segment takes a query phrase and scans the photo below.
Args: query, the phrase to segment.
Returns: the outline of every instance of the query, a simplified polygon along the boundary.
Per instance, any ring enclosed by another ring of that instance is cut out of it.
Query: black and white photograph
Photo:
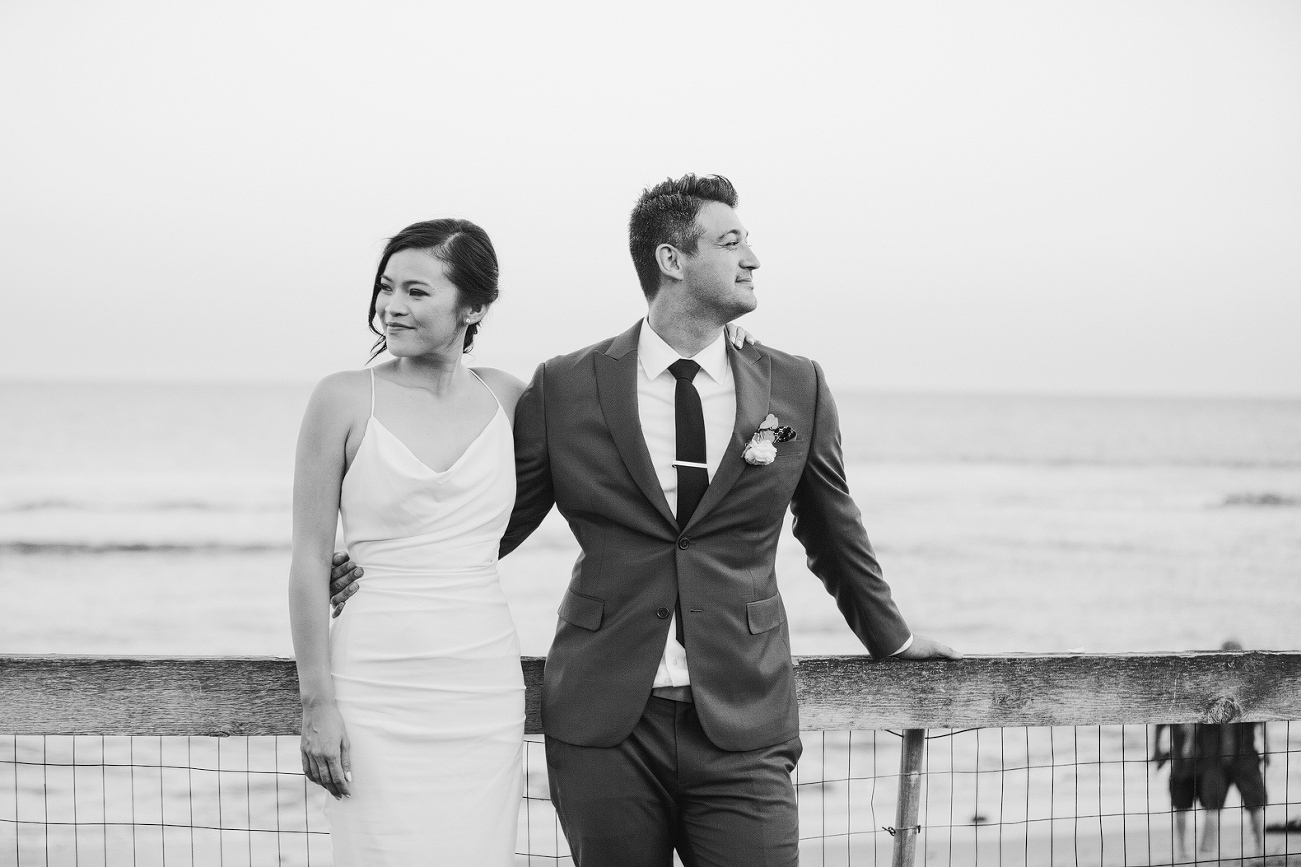
[[[1084,867],[1301,865],[1301,5],[1293,0],[654,3],[356,0],[201,3],[0,1],[0,867]]]

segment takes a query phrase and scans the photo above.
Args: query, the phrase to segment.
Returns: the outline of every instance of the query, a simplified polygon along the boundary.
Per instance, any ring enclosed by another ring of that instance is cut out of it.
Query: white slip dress
[[[513,864],[521,792],[524,690],[516,631],[496,573],[498,548],[515,500],[513,430],[502,406],[455,464],[442,473],[428,468],[374,416],[374,373],[372,369],[372,405],[363,440],[343,480],[340,507],[347,552],[364,570],[359,589],[330,628],[330,665],[337,700],[351,747],[352,797],[327,803],[336,867],[414,867],[420,865],[503,867]]]

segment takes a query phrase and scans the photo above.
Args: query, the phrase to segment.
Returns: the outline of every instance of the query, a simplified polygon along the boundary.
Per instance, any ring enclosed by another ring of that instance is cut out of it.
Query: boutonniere
[[[797,433],[790,427],[783,427],[775,415],[769,413],[744,448],[742,457],[748,464],[760,466],[772,464],[777,455],[777,445],[796,439]]]

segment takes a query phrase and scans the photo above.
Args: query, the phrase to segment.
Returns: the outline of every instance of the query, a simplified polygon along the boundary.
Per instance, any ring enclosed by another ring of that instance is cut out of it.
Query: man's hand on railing
[[[944,659],[961,659],[962,655],[949,646],[914,632],[912,644],[905,650],[890,658],[909,660]]]

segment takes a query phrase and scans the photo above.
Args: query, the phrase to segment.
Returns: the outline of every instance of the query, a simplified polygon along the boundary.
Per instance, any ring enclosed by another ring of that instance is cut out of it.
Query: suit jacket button
[[[679,539],[678,544],[679,549],[685,550],[689,548],[690,544],[690,540],[686,537]]]
[[[660,619],[668,619],[670,615],[670,611],[665,607],[661,607],[656,610],[656,616]]]

